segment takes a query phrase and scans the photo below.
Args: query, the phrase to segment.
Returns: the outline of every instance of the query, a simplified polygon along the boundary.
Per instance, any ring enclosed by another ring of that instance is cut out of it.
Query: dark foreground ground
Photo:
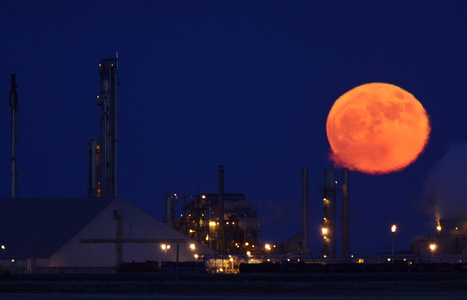
[[[256,299],[415,299],[467,299],[467,273],[445,272],[447,273],[370,273],[328,274],[250,274],[228,275],[197,274],[193,275],[181,274],[176,282],[175,274],[160,273],[146,274],[78,274],[56,275],[13,275],[0,281],[0,299]]]

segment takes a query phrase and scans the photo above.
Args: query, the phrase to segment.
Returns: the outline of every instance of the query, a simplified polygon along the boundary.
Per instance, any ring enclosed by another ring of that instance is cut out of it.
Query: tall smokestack
[[[333,258],[336,254],[336,199],[335,195],[336,193],[335,168],[324,168],[324,185],[323,192],[324,200],[323,198],[324,218],[323,237],[324,241],[323,254]]]
[[[169,190],[166,191],[165,206],[166,211],[165,213],[166,223],[169,227],[173,228],[173,218],[174,220],[172,202],[173,202],[173,198]]]
[[[15,80],[15,74],[11,74],[11,89],[9,95],[9,99],[11,111],[11,156],[10,160],[11,172],[10,176],[11,180],[10,195],[11,198],[17,198],[17,180],[16,159],[16,146],[17,138],[16,133],[17,135],[16,128],[16,112],[20,110],[17,105],[17,95],[16,88],[17,88]]]
[[[220,165],[218,168],[218,181],[219,203],[218,207],[219,227],[219,235],[218,239],[219,243],[219,251],[222,255],[226,253],[226,249],[224,223],[224,166]]]
[[[342,171],[342,254],[344,258],[350,258],[349,235],[349,168],[343,168]]]
[[[303,254],[306,256],[310,255],[309,254],[308,235],[308,168],[302,168],[302,217],[303,247]]]

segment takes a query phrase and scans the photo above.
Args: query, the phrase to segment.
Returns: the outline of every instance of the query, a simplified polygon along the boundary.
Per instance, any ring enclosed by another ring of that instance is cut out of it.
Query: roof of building
[[[117,198],[83,198],[61,197],[59,198],[0,198],[0,244],[5,246],[5,250],[0,250],[0,255],[26,257],[45,258],[49,257],[74,236],[90,222],[106,207]]]

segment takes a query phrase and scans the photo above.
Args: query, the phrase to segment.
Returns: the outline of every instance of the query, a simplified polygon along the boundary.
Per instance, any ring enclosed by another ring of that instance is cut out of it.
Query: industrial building
[[[453,262],[466,261],[467,259],[467,220],[463,219],[440,219],[435,234],[431,237],[415,237],[412,244],[412,252],[416,254],[420,257],[427,257],[434,260]]]
[[[246,253],[245,249],[250,249],[256,246],[259,250],[260,242],[260,220],[257,216],[257,208],[254,204],[247,200],[244,194],[240,193],[226,193],[224,196],[224,234],[227,252],[225,253],[234,254]],[[219,210],[219,194],[215,193],[195,194],[192,201],[186,204],[183,209],[185,213],[181,217],[175,224],[176,229],[206,246],[217,251],[220,251],[222,241],[219,238],[220,225]]]
[[[19,272],[61,272],[118,271],[124,263],[154,261],[159,265],[163,261],[176,261],[177,257],[180,262],[195,261],[197,257],[215,253],[201,244],[168,227],[156,219],[125,201],[115,197],[96,198],[1,198],[0,223],[1,267]]]
[[[183,195],[184,201],[182,208],[183,212],[178,220],[175,220],[175,207],[178,200],[178,195],[172,195],[167,190],[165,202],[165,224],[171,227],[221,254],[238,254],[257,253],[261,248],[260,220],[257,215],[257,207],[251,202],[247,200],[245,195],[241,193],[224,193],[224,166],[218,166],[218,193],[198,193],[194,195]]]

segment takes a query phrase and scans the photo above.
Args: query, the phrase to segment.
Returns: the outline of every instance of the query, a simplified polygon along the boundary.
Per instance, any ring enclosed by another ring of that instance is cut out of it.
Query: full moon
[[[431,128],[427,114],[420,102],[410,93],[394,85],[383,83],[369,83],[357,87],[344,94],[335,101],[328,115],[326,127],[327,135],[331,148],[331,158],[337,166],[371,174],[384,174],[396,171],[402,170],[416,160],[419,155],[424,149],[428,141]]]

